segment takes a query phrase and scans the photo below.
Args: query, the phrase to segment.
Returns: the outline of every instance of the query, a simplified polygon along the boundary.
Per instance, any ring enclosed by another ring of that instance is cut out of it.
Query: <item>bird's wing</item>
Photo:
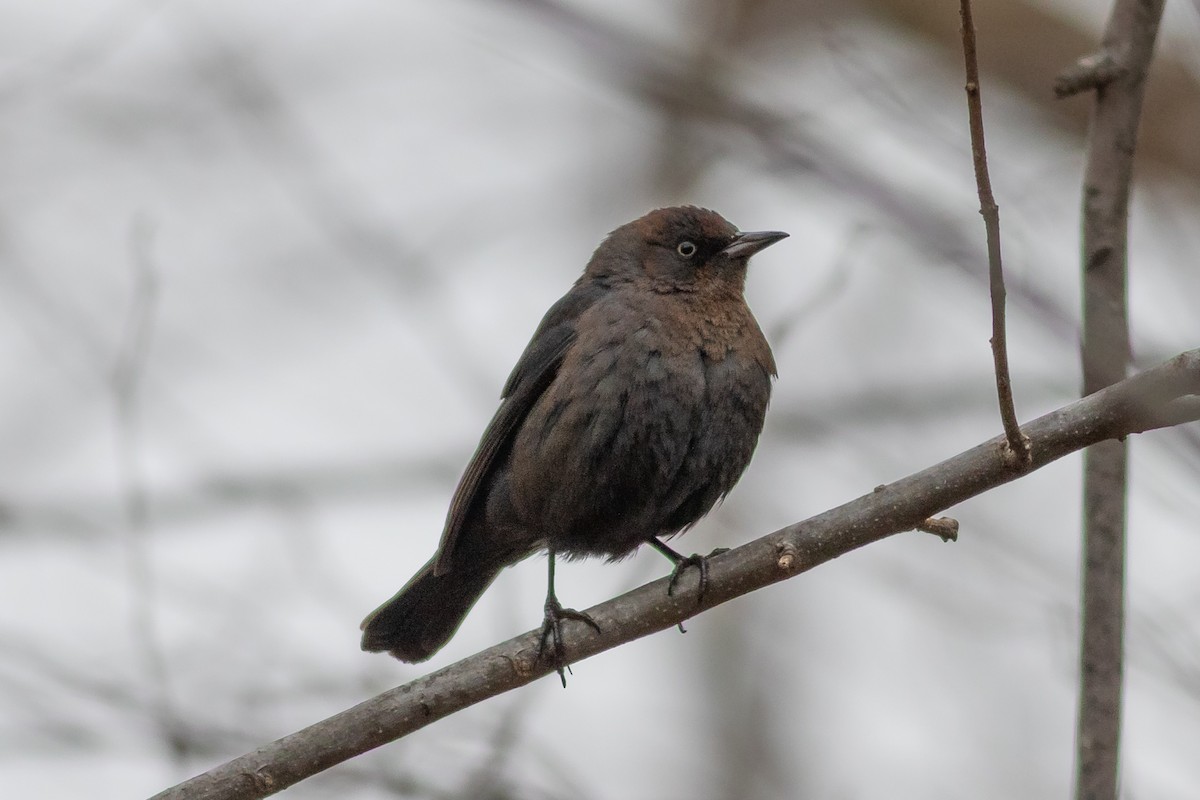
[[[502,391],[502,403],[486,429],[475,453],[462,476],[450,505],[434,568],[434,575],[444,574],[450,570],[456,543],[471,514],[485,497],[489,477],[498,465],[498,459],[512,441],[523,420],[556,375],[564,356],[576,338],[576,324],[581,314],[596,301],[605,289],[594,284],[578,284],[550,308],[513,370]]]

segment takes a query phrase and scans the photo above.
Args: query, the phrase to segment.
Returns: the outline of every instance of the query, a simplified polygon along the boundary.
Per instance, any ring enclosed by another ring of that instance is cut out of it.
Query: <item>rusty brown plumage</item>
[[[776,366],[769,347],[743,298],[748,257],[787,236],[779,232],[742,233],[715,212],[690,206],[659,209],[613,231],[596,250],[579,280],[546,314],[503,389],[501,402],[455,492],[437,553],[400,592],[363,621],[363,649],[389,652],[404,661],[427,660],[450,639],[470,609],[501,569],[544,549],[551,555],[545,629],[559,650],[557,620],[577,614],[561,608],[553,594],[553,558],[599,555],[618,560],[649,542],[669,556],[680,567],[701,562],[676,555],[660,542],[692,525],[732,488],[748,464],[761,431]],[[555,653],[560,670],[565,663],[562,652]]]

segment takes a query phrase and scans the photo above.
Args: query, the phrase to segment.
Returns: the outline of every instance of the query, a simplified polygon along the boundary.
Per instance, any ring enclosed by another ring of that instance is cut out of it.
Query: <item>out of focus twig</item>
[[[992,317],[992,332],[991,343],[999,407],[1007,445],[1005,452],[1016,467],[1030,462],[1029,441],[1021,432],[1014,406],[1006,340],[1006,291],[1003,274],[1000,239],[999,210],[993,195],[986,156],[975,30],[970,0],[960,0],[963,48],[966,76],[966,91],[974,168],[986,235]]]
[[[149,540],[150,534],[146,488],[139,464],[141,445],[141,416],[140,391],[152,335],[154,311],[157,300],[157,279],[150,252],[153,236],[153,226],[144,216],[134,219],[130,234],[130,246],[133,269],[133,293],[120,347],[112,375],[112,386],[116,409],[118,470],[124,517],[127,566],[131,585],[131,632],[144,675],[147,694],[146,703],[170,755],[177,765],[182,765],[184,748],[177,734],[178,721],[172,707],[167,669],[155,622],[156,585]]]
[[[1104,34],[1100,54],[1084,61],[1104,68],[1102,89],[1097,89],[1089,127],[1088,151],[1082,195],[1083,393],[1088,396],[1124,379],[1131,359],[1128,325],[1128,208],[1133,176],[1133,162],[1144,89],[1163,6],[1162,0],[1116,0]],[[1076,753],[1076,800],[1115,800],[1119,792],[1119,754],[1124,641],[1127,468],[1126,442],[1115,440],[1099,443],[1085,451],[1080,681]]]

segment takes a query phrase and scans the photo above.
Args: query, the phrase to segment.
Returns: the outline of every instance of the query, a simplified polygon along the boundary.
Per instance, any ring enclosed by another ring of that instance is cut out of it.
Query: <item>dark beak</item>
[[[727,246],[720,252],[730,258],[744,259],[789,236],[789,234],[781,231],[758,231],[756,232],[741,232],[736,235],[732,243]]]

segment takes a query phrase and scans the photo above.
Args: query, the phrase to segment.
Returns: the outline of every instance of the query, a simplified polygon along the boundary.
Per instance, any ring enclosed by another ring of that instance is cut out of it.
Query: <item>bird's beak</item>
[[[789,234],[781,231],[759,231],[755,232],[741,232],[736,235],[732,243],[727,246],[720,252],[729,258],[747,258],[775,243],[789,236]]]

